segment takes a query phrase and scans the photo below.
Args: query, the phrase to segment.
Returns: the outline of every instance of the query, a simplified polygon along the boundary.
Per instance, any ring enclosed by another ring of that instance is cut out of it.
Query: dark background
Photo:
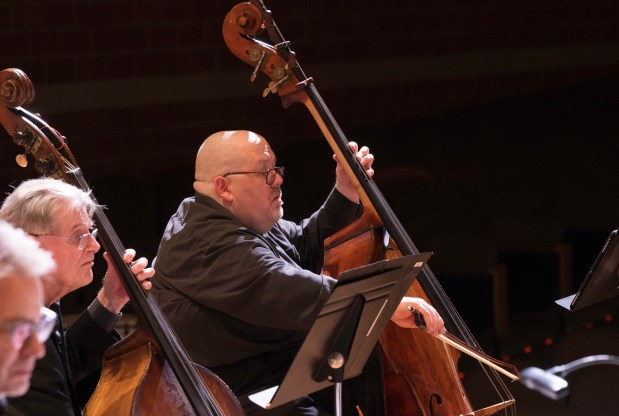
[[[616,188],[617,133],[616,118],[619,108],[619,3],[612,1],[478,1],[473,3],[408,1],[354,2],[272,0],[268,4],[279,27],[348,138],[369,146],[376,157],[376,182],[420,250],[436,252],[430,263],[451,299],[487,351],[524,367],[531,365],[547,368],[582,356],[617,351],[616,301],[583,312],[563,313],[554,304],[555,298],[575,291],[611,230],[617,227],[618,194]],[[250,84],[251,68],[233,56],[222,40],[221,26],[234,1],[150,0],[122,1],[104,0],[4,0],[0,5],[1,68],[19,67],[30,77],[38,94],[26,108],[37,113],[69,139],[70,148],[125,245],[152,259],[165,223],[183,197],[191,194],[195,153],[205,136],[222,129],[252,129],[268,138],[286,172],[284,194],[286,217],[298,221],[319,205],[333,184],[332,153],[308,112],[299,104],[284,110],[278,96],[260,97],[268,81],[263,75]],[[597,403],[597,414],[612,414],[614,393],[592,385],[612,386],[599,378],[617,379],[616,369],[599,367],[570,376],[572,399],[555,403],[514,384],[521,414],[591,414],[590,403]],[[5,195],[22,179],[36,176],[33,168],[19,169],[13,159],[20,151],[7,134],[0,144],[0,186]],[[77,312],[94,297],[103,268],[98,263],[95,283],[67,299],[65,309]],[[503,270],[507,289],[496,295],[496,270]],[[498,312],[508,317],[499,328],[492,317]]]

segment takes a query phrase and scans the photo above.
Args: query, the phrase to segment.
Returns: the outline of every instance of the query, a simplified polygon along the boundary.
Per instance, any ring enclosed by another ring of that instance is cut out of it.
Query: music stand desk
[[[613,230],[610,234],[592,266],[577,292],[573,295],[556,300],[557,304],[571,311],[576,311],[614,297],[619,296],[619,239],[618,230]]]
[[[272,408],[335,384],[341,389],[341,382],[360,374],[381,333],[405,294],[432,253],[422,253],[378,262],[342,273],[331,295],[318,315],[304,342],[300,348],[281,384],[249,396],[252,401],[264,408]]]

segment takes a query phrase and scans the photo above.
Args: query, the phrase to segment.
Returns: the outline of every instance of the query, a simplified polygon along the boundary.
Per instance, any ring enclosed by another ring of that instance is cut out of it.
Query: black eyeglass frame
[[[264,171],[241,171],[229,172],[220,176],[226,177],[231,175],[246,174],[261,174],[265,175],[265,181],[268,186],[271,186],[275,181],[277,175],[283,178],[284,177],[285,167],[281,166],[282,167],[276,167],[270,168]],[[269,175],[272,170],[276,174]]]

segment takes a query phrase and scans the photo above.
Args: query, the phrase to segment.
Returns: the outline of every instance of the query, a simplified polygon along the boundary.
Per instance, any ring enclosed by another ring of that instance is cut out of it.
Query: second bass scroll
[[[320,95],[312,79],[305,75],[289,42],[282,35],[275,23],[271,13],[261,0],[253,0],[235,5],[226,17],[223,24],[223,38],[233,54],[253,67],[252,82],[259,71],[271,78],[262,96],[278,93],[285,108],[295,103],[304,104],[356,186],[363,206],[363,214],[358,220],[326,241],[324,273],[336,277],[343,271],[379,260],[420,253],[375,183],[365,172],[349,149],[348,140]],[[493,367],[481,365],[488,391],[480,403],[472,403],[459,377],[459,350],[437,338],[418,330],[407,330],[390,323],[381,336],[380,342],[383,355],[383,373],[385,393],[385,412],[389,415],[470,415],[515,414],[515,401],[500,375]],[[416,281],[410,288],[407,295],[426,299],[439,311],[452,338],[457,340],[463,351],[469,349],[483,355],[478,344],[427,264]]]

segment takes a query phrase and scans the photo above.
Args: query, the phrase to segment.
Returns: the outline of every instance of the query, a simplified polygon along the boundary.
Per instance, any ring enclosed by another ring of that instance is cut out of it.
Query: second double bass
[[[275,24],[270,12],[260,0],[237,4],[226,16],[223,26],[224,39],[230,50],[240,59],[253,67],[252,80],[257,72],[264,72],[271,80],[262,94],[279,93],[285,108],[297,102],[303,104],[311,114],[334,152],[344,164],[349,175],[356,183],[364,210],[363,216],[328,240],[324,272],[335,277],[342,271],[381,259],[404,255],[415,254],[419,252],[372,179],[368,177],[349,150],[348,141],[316,89],[313,80],[304,74],[293,52]],[[486,415],[515,412],[515,401],[496,370],[484,368],[490,389],[496,399],[478,409],[474,408],[458,376],[458,351],[441,341],[419,331],[405,330],[390,324],[381,336],[381,346],[384,354],[383,371],[385,382],[385,408],[388,415]],[[429,268],[425,265],[423,272],[409,291],[409,295],[426,299],[440,312],[449,331],[472,349],[479,350],[479,346]],[[266,34],[267,42],[259,39],[261,34]]]
[[[204,368],[193,364],[155,302],[142,288],[123,259],[124,248],[100,205],[94,215],[104,247],[112,258],[135,310],[139,316],[138,328],[129,336],[107,350],[98,387],[84,411],[88,415],[174,414],[214,416],[243,415],[243,411],[233,393],[218,377]],[[2,97],[0,108],[0,121],[16,144],[24,148],[25,153],[16,158],[21,167],[27,166],[29,157],[34,159],[35,169],[42,175],[69,182],[85,191],[89,191],[87,183],[68,146],[64,137],[39,117],[20,107],[34,100],[34,89],[28,77],[20,69],[8,69],[0,72],[0,90]]]

